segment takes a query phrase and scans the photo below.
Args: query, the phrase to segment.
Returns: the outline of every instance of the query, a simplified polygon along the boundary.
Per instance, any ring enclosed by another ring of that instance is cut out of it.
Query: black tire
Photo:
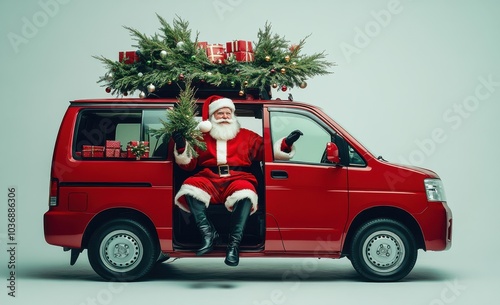
[[[133,220],[123,219],[117,219],[106,223],[96,230],[90,239],[88,249],[88,256],[90,264],[96,273],[106,280],[115,281],[136,281],[148,274],[158,259],[159,247],[157,239],[141,224]]]
[[[358,229],[353,238],[350,251],[350,260],[355,270],[365,279],[369,281],[385,282],[392,281],[397,281],[405,277],[414,267],[417,257],[417,249],[415,240],[413,236],[406,226],[396,221],[389,219],[375,219],[365,224]]]

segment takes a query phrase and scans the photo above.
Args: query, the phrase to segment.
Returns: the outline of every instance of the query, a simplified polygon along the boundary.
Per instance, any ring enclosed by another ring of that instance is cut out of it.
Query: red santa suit
[[[256,191],[257,179],[249,170],[253,162],[263,161],[263,153],[264,149],[262,137],[256,133],[244,128],[240,128],[236,120],[233,124],[237,124],[234,137],[230,137],[226,140],[216,139],[209,132],[213,126],[210,121],[213,113],[217,110],[225,107],[231,109],[234,115],[235,106],[231,100],[217,96],[213,96],[205,101],[203,112],[203,120],[200,124],[200,131],[205,132],[203,135],[207,150],[195,149],[199,156],[195,158],[189,155],[189,148],[180,152],[174,147],[175,162],[183,169],[190,170],[201,167],[200,171],[185,180],[175,197],[175,204],[185,211],[191,212],[184,196],[189,195],[204,203],[207,208],[211,204],[224,204],[230,212],[237,201],[248,197],[252,204],[251,215],[257,210],[258,196]],[[295,152],[295,146],[288,147],[283,138],[277,141],[274,146],[275,159],[286,160],[292,158]]]
[[[257,210],[258,197],[256,191],[257,181],[254,175],[249,171],[253,161],[263,161],[263,141],[261,136],[247,129],[241,128],[234,138],[229,140],[215,140],[209,133],[204,134],[204,140],[206,144],[206,150],[197,149],[198,158],[191,158],[187,153],[187,148],[181,155],[174,149],[174,154],[178,165],[185,170],[191,170],[202,166],[202,170],[185,180],[175,198],[175,203],[182,209],[189,212],[189,208],[183,196],[190,195],[201,201],[208,207],[210,203],[224,203],[229,212],[236,202],[247,197],[252,203],[252,214]],[[229,175],[225,175],[225,165],[229,166]],[[219,165],[223,165],[222,176],[219,172]]]

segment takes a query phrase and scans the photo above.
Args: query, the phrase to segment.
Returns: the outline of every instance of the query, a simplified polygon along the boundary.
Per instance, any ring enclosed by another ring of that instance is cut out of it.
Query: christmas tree
[[[170,138],[174,131],[180,132],[187,143],[188,154],[193,157],[198,157],[195,147],[205,150],[207,146],[203,140],[202,134],[198,127],[198,123],[195,119],[197,106],[196,108],[195,89],[191,85],[191,80],[186,80],[186,88],[180,92],[177,104],[174,108],[167,110],[166,115],[166,120],[161,120],[163,127],[154,131],[153,135],[159,139],[163,137]]]
[[[258,41],[252,45],[244,60],[239,59],[235,56],[227,56],[227,53],[215,60],[208,50],[213,46],[204,44],[198,40],[199,32],[192,41],[188,22],[176,17],[171,25],[157,14],[161,25],[159,33],[149,36],[129,27],[125,27],[137,43],[134,47],[138,49],[117,61],[100,56],[94,56],[106,66],[108,72],[98,80],[108,92],[118,96],[128,94],[138,90],[140,97],[161,97],[173,92],[174,97],[181,90],[186,88],[185,80],[189,78],[194,86],[200,88],[206,86],[210,87],[232,89],[243,97],[252,89],[258,90],[260,97],[268,97],[270,88],[285,91],[296,86],[303,88],[307,86],[306,80],[316,75],[332,73],[326,70],[334,64],[325,60],[324,52],[307,55],[300,54],[307,37],[303,39],[297,44],[291,44],[284,37],[271,33],[271,24],[267,23],[258,32]]]

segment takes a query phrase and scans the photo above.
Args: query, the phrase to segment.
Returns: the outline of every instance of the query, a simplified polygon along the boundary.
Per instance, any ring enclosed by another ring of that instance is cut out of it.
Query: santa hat
[[[225,107],[230,108],[234,113],[235,109],[235,105],[231,99],[216,95],[212,95],[206,99],[203,105],[202,114],[202,121],[198,124],[198,128],[205,133],[210,131],[212,127],[212,123],[210,121],[210,117],[218,110]]]

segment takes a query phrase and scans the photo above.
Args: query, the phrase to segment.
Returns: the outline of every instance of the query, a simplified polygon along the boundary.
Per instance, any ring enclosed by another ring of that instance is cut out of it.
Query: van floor
[[[185,212],[176,207],[174,207],[174,218],[173,222],[174,226],[173,234],[174,236],[174,248],[181,250],[194,250],[200,247],[201,243],[201,238],[200,233],[191,214]],[[263,249],[264,245],[265,229],[265,217],[263,211],[258,211],[248,218],[243,237],[240,245],[240,249],[245,250],[258,250]],[[219,234],[218,248],[227,246],[230,227],[230,214],[223,205],[211,205],[207,210],[207,216],[212,223]]]

